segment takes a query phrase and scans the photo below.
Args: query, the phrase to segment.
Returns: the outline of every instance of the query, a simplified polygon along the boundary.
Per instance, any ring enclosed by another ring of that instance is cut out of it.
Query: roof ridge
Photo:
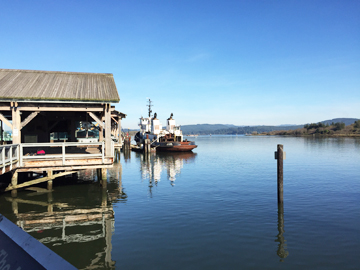
[[[0,69],[0,71],[13,72],[17,72],[36,73],[43,73],[62,74],[70,74],[79,75],[83,74],[84,75],[104,75],[109,76],[109,75],[113,76],[113,74],[111,73],[101,73],[83,72],[79,72],[61,71],[54,71],[38,70],[34,70],[16,69]]]

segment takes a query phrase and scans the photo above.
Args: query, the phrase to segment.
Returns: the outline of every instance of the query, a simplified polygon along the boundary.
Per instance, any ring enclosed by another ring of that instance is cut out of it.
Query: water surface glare
[[[325,138],[229,136],[198,136],[195,141],[199,146],[192,153],[158,154],[145,155],[133,152],[122,157],[108,173],[107,189],[103,190],[97,183],[95,171],[86,171],[79,174],[80,184],[54,185],[54,193],[38,195],[27,192],[19,192],[16,199],[7,194],[0,195],[0,212],[78,268],[109,269],[360,269],[360,138]],[[284,164],[284,206],[279,208],[277,202],[277,184],[275,152],[278,144],[283,144],[287,155]]]

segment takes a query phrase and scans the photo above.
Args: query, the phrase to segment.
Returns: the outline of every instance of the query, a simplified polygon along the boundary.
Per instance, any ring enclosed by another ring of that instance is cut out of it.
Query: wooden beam
[[[111,116],[112,120],[118,124],[118,121],[116,120],[115,119],[113,116]]]
[[[12,125],[0,112],[0,120],[3,121],[6,125],[12,129]]]
[[[25,119],[21,123],[20,129],[24,128],[25,126],[39,114],[39,112],[33,112]]]
[[[77,171],[72,171],[68,172],[69,171],[61,173],[60,173],[52,175],[47,177],[43,177],[35,180],[28,181],[24,183],[13,186],[11,184],[4,190],[7,191],[8,191],[25,187],[40,183],[44,182],[60,177],[70,174],[74,173]]]
[[[103,128],[104,128],[104,124],[94,113],[90,112],[88,112],[89,115]]]
[[[61,106],[44,106],[40,105],[28,106],[24,105],[26,106],[20,106],[21,111],[40,111],[38,112],[45,111],[64,111],[83,112],[89,111],[94,112],[102,112],[103,110],[103,106],[94,107],[90,107],[82,106],[83,107],[75,106],[65,106],[67,105]],[[0,106],[0,110],[3,111],[10,111],[10,107],[8,106]]]
[[[35,167],[37,168],[31,167],[18,169],[18,172],[31,172],[35,170],[39,170],[44,171],[49,169],[58,170],[83,170],[88,169],[107,168],[113,168],[113,166],[112,164],[106,165],[97,164],[93,165],[83,165],[85,166],[79,165],[75,165],[63,167],[64,166],[45,167],[46,166],[40,167]]]

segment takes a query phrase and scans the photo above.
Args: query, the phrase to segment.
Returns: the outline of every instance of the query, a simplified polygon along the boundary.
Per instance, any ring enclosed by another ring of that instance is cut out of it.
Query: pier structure
[[[106,178],[106,169],[112,166],[114,161],[114,148],[122,145],[121,128],[121,119],[127,117],[123,113],[116,111],[112,104],[120,101],[113,75],[106,73],[90,73],[0,69],[0,116],[1,124],[10,127],[12,134],[12,144],[1,144],[0,149],[0,175],[11,172],[12,176],[11,182],[5,191],[15,190],[42,182],[48,182],[48,189],[52,189],[52,180],[58,177],[75,173],[79,170],[94,168],[98,169],[100,175]],[[31,174],[37,173],[44,177],[18,184],[18,172],[25,172]],[[98,139],[93,132],[98,130],[99,134]]]

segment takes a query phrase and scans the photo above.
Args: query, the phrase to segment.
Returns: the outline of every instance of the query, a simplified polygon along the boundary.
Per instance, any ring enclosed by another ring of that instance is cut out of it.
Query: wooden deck
[[[104,169],[112,167],[114,160],[114,148],[112,144],[111,156],[105,156],[105,142],[95,143],[73,143],[37,143],[36,144],[26,143],[0,146],[0,175],[12,171],[16,172],[12,179],[11,184],[4,190],[7,191],[15,190],[44,182],[50,182],[56,178],[75,173],[79,170],[86,169]],[[47,171],[49,175],[20,184],[17,183],[17,172],[37,172],[42,172]],[[43,150],[46,154],[37,154],[39,150]],[[53,171],[59,172],[53,175]]]

